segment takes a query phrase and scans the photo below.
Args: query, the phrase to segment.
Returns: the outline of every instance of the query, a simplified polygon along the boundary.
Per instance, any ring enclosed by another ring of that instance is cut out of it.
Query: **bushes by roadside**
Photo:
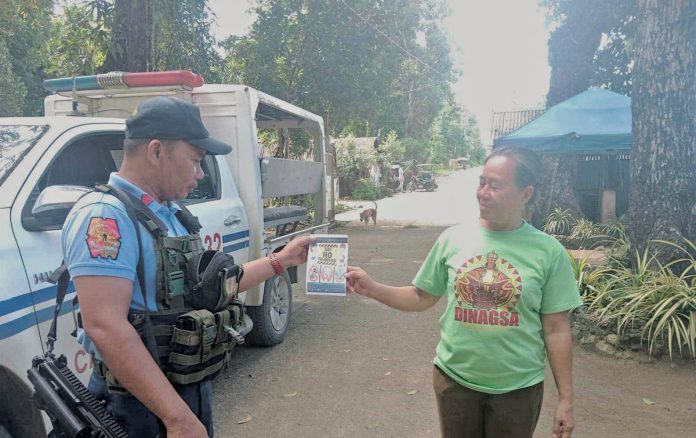
[[[544,230],[556,236],[568,247],[598,249],[607,255],[606,263],[600,266],[592,266],[587,255],[578,259],[569,253],[579,289],[585,304],[584,314],[580,316],[581,321],[582,339],[590,339],[601,333],[610,334],[617,348],[630,349],[644,348],[651,356],[658,356],[666,352],[671,359],[676,356],[696,358],[696,244],[686,239],[682,242],[654,241],[640,254],[631,248],[624,225],[619,221],[607,224],[595,224],[586,220],[572,220],[563,211],[557,210],[548,217]],[[665,264],[659,263],[658,254],[668,247],[677,249],[682,256]],[[601,340],[597,348],[603,348]]]

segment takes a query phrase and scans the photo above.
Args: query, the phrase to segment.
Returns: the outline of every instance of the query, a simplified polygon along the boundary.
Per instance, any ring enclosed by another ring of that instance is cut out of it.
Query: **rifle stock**
[[[65,438],[128,438],[128,435],[102,405],[87,389],[67,367],[65,356],[61,355],[57,358],[38,356],[32,362],[32,368],[28,370],[28,376],[34,387],[34,396],[38,403],[39,407],[47,413],[53,423],[54,429],[50,436]]]

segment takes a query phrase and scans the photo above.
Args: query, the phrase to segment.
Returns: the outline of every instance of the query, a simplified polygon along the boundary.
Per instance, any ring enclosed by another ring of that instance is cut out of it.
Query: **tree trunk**
[[[551,67],[550,87],[547,96],[547,108],[555,105],[586,90],[589,86],[592,74],[594,55],[600,43],[603,30],[606,26],[606,6],[603,0],[585,0],[581,7],[577,7],[574,14],[568,16],[565,20],[551,35],[549,41],[549,63]],[[546,155],[543,158],[544,166],[531,221],[536,227],[541,227],[549,213],[555,208],[569,209],[576,218],[583,216],[574,191],[575,179],[577,172],[577,155]]]
[[[683,238],[696,241],[696,0],[639,0],[638,5],[638,17],[633,77],[632,114],[633,147],[631,157],[631,189],[629,197],[629,219],[632,244],[641,252],[652,239],[668,240],[684,246]],[[666,247],[660,257],[660,261],[668,261],[679,254],[675,251]]]
[[[104,64],[101,68],[101,72],[116,71],[128,71],[133,72],[150,70],[152,55],[151,33],[152,25],[152,14],[149,0],[116,0],[114,4],[114,18],[111,41]]]

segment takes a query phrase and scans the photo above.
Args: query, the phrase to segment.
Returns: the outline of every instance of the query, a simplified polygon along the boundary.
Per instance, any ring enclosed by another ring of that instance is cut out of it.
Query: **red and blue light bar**
[[[202,76],[190,71],[182,70],[174,71],[152,72],[111,72],[103,74],[62,78],[46,80],[43,82],[43,86],[46,90],[54,92],[60,92],[87,90],[98,90],[103,89],[147,87],[166,86],[186,86],[192,88],[199,87],[204,84],[204,80]]]

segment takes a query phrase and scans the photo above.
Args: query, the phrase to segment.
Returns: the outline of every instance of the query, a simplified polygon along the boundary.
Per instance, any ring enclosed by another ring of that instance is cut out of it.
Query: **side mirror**
[[[64,211],[66,215],[76,202],[83,196],[88,193],[93,191],[93,188],[81,186],[69,185],[55,185],[44,188],[39,195],[36,200],[32,209],[32,215],[39,217],[47,215],[53,215]]]
[[[55,185],[48,187],[41,191],[30,210],[31,200],[25,205],[22,211],[22,225],[28,231],[44,231],[57,230],[61,229],[69,212],[76,202],[83,196],[94,190],[89,187],[69,185]]]

